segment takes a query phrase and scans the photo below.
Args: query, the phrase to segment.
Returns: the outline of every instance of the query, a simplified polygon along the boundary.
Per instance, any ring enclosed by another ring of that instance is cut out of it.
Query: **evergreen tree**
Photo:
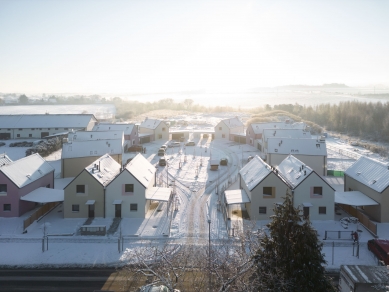
[[[293,207],[291,195],[287,193],[284,203],[275,207],[275,214],[272,218],[272,221],[267,225],[269,229],[269,234],[265,234],[260,240],[261,246],[256,255],[256,261],[258,268],[258,275],[261,283],[259,291],[321,291],[326,292],[335,290],[330,278],[325,275],[325,270],[323,266],[326,262],[322,253],[322,244],[318,241],[316,232],[312,227],[309,219],[304,219],[301,210]],[[262,275],[277,275],[274,277],[266,277]]]

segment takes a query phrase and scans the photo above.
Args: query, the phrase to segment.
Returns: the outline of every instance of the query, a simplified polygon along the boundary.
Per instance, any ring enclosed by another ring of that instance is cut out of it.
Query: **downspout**
[[[106,189],[104,186],[104,199],[103,214],[104,219],[106,216]]]

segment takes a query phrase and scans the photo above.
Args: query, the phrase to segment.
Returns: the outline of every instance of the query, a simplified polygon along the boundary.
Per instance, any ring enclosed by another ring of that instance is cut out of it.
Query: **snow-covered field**
[[[236,180],[238,171],[247,161],[247,156],[260,154],[257,149],[248,145],[241,145],[230,141],[195,138],[195,146],[184,146],[183,142],[180,147],[168,148],[166,156],[169,166],[158,166],[159,156],[156,155],[158,148],[167,141],[157,141],[145,144],[147,150],[145,155],[148,160],[157,167],[157,184],[171,186],[176,194],[173,214],[167,214],[167,203],[155,203],[147,214],[146,219],[132,218],[122,219],[119,228],[106,236],[79,236],[79,228],[87,219],[64,219],[62,205],[60,205],[38,222],[33,223],[24,235],[22,221],[29,216],[30,212],[19,218],[0,218],[0,265],[17,266],[55,265],[59,266],[96,265],[120,265],[124,259],[122,257],[123,253],[118,253],[118,236],[124,236],[124,249],[146,244],[159,244],[170,241],[180,244],[205,244],[208,239],[208,228],[210,228],[212,240],[222,240],[227,238],[226,226],[221,212],[217,210],[218,198],[216,184],[221,188],[237,188]],[[352,238],[339,240],[333,236],[324,241],[324,251],[329,268],[336,269],[342,264],[375,264],[376,260],[367,249],[366,242],[372,237],[368,231],[359,226],[362,231],[360,239],[361,243],[359,259],[353,255]],[[375,159],[380,159],[379,155],[374,155],[338,139],[329,137],[326,142],[331,148],[328,152],[328,169],[344,170],[356,160],[348,152],[366,155]],[[214,125],[228,114],[200,115],[176,117],[177,123],[183,120],[199,128]],[[338,220],[349,215],[342,214],[332,221],[323,221],[313,222],[314,228],[318,231],[319,239],[323,239],[326,231],[344,230]],[[13,159],[24,157],[26,148],[12,147],[7,146],[13,141],[4,141],[8,144],[0,148],[0,153],[5,152]],[[61,149],[46,158],[56,170],[55,175],[59,178]],[[214,159],[218,160],[228,158],[228,166],[220,166],[218,171],[210,171],[209,160]],[[389,238],[389,224],[378,224],[380,238]],[[112,222],[112,218],[95,218],[92,225],[106,225],[108,230]],[[68,184],[71,179],[55,179],[55,188],[62,188]],[[49,249],[42,253],[42,238],[44,234],[49,235]],[[326,178],[336,188],[342,188],[342,178]],[[232,218],[238,228],[243,226],[243,220],[238,216]],[[257,221],[257,228],[265,228],[267,221]],[[134,154],[125,154],[124,162]],[[357,229],[357,226],[350,225],[349,230]],[[208,226],[208,218],[212,222]]]

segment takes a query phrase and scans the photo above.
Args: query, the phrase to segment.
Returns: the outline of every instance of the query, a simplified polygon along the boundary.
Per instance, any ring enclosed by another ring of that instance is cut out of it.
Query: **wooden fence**
[[[45,204],[40,208],[38,209],[26,219],[23,222],[24,231],[28,226],[29,226],[36,220],[54,208],[62,202],[51,202]]]
[[[377,233],[377,224],[376,224],[370,220],[368,216],[363,213],[355,208],[349,205],[339,204],[341,208],[351,215],[352,216],[358,218],[359,222],[365,226],[374,236],[378,236]]]

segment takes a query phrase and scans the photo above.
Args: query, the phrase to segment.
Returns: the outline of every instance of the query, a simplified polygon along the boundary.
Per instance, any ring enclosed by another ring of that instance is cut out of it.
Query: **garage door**
[[[0,133],[0,140],[6,140],[11,138],[11,134],[9,133]]]
[[[184,137],[184,134],[182,133],[174,133],[176,134],[172,134],[172,140],[174,140],[179,141],[181,137]]]
[[[142,144],[151,142],[150,141],[150,136],[146,136],[148,137],[141,137],[140,139],[140,143]]]

